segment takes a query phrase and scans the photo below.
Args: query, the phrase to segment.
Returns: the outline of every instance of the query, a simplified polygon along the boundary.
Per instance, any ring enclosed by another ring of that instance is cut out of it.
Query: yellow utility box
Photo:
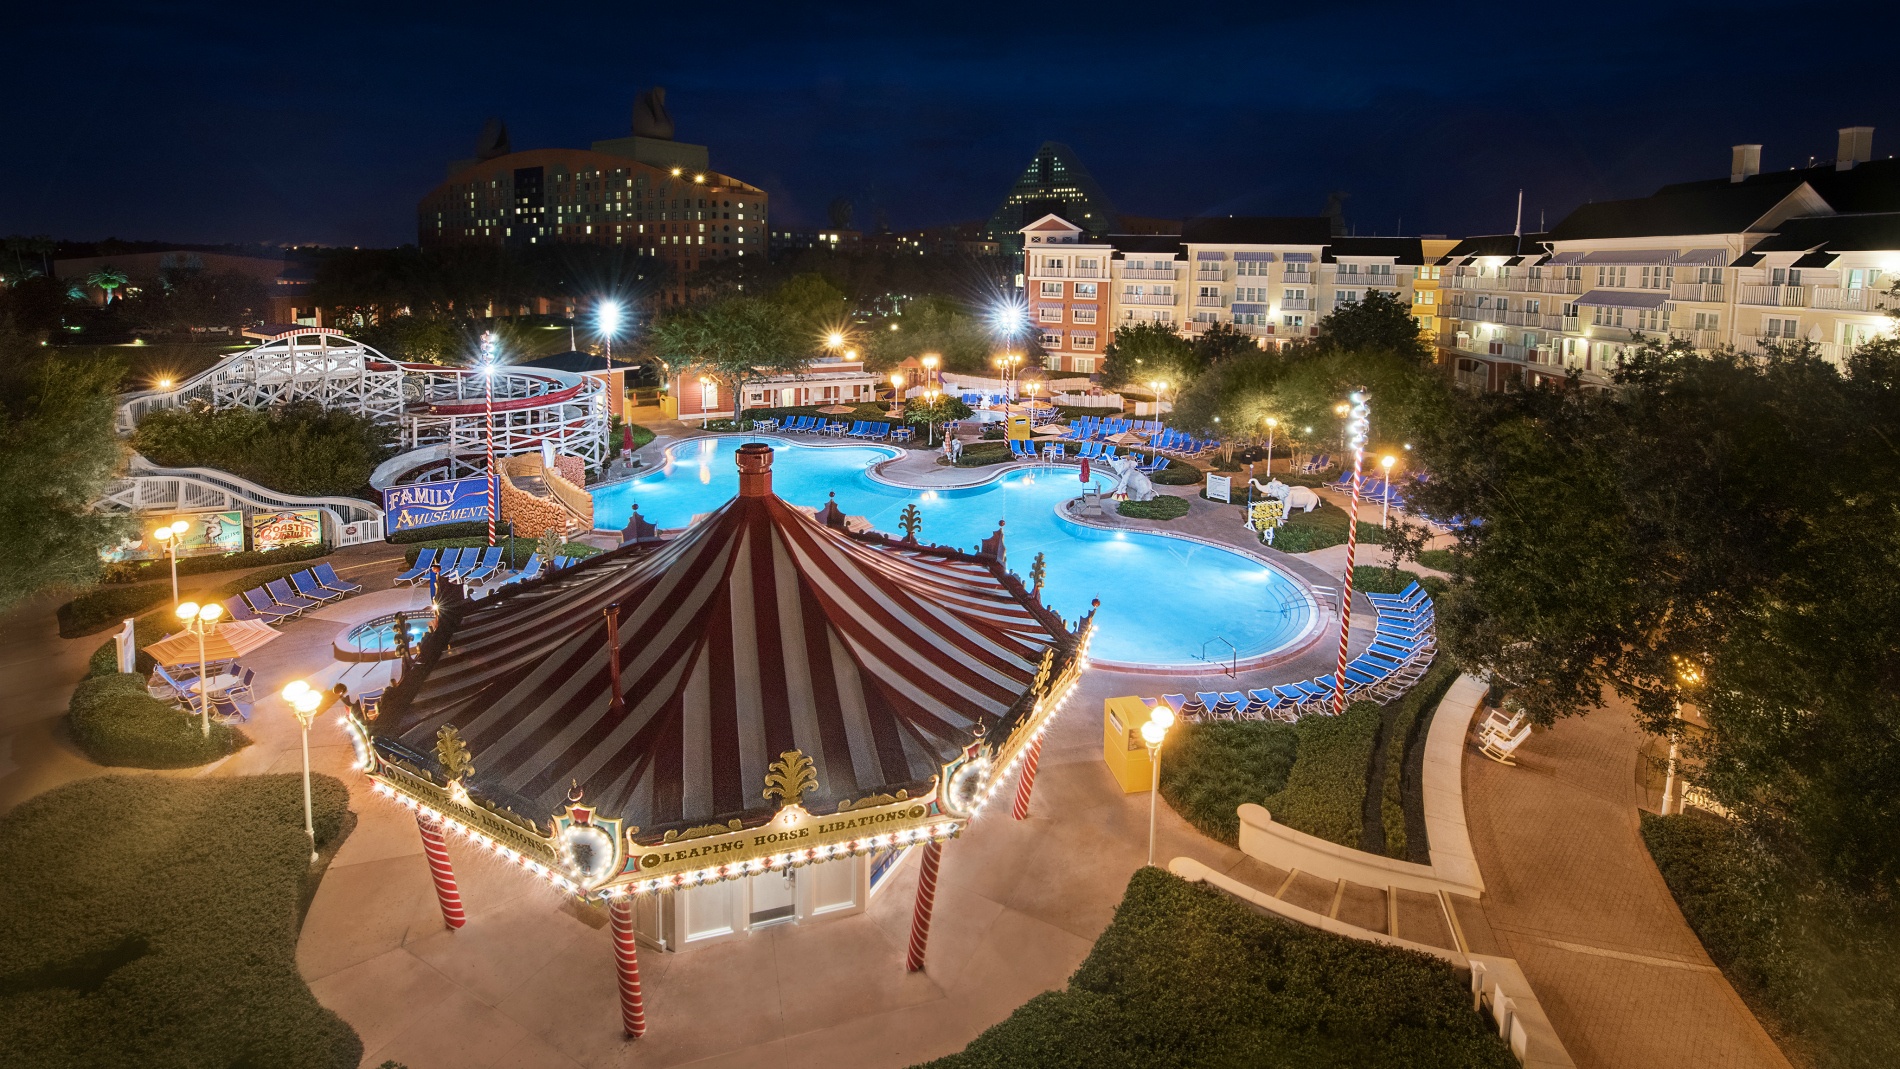
[[[1104,704],[1104,760],[1125,793],[1146,792],[1152,787],[1153,767],[1149,751],[1140,734],[1140,728],[1150,719],[1151,709],[1138,697],[1118,697],[1107,699]]]
[[[1031,437],[1031,421],[1029,415],[1008,415],[1006,426],[1006,436],[1007,440],[1028,441]]]

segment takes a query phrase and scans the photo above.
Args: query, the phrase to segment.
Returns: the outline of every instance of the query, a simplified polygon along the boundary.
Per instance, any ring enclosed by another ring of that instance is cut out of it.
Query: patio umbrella
[[[1052,424],[1043,425],[1035,428],[1033,433],[1038,436],[1057,437],[1064,436],[1070,433],[1071,428],[1066,425]]]
[[[204,642],[204,658],[209,661],[235,659],[259,648],[278,637],[282,633],[260,621],[233,620],[219,624],[214,632],[206,636]],[[159,663],[166,666],[196,664],[200,660],[198,638],[190,632],[179,632],[149,645],[144,649]]]
[[[816,409],[819,413],[831,415],[849,414],[855,412],[854,407],[839,405],[830,405]]]
[[[1140,435],[1133,432],[1122,432],[1108,437],[1106,441],[1113,444],[1126,446],[1144,445],[1146,440]]]

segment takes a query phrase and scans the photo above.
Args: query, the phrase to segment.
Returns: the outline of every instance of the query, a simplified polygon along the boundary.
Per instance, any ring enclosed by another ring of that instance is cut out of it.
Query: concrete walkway
[[[1517,752],[1519,766],[1507,767],[1479,757],[1467,746],[1464,781],[1468,824],[1487,890],[1480,904],[1496,947],[1480,946],[1485,930],[1467,925],[1473,952],[1502,954],[1517,959],[1570,1053],[1582,1069],[1685,1067],[1733,1069],[1790,1065],[1709,958],[1683,918],[1640,838],[1638,752],[1645,738],[1621,703],[1536,731]]]

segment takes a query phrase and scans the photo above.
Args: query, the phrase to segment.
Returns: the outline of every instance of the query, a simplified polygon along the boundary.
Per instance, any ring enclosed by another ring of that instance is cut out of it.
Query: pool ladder
[[[1238,651],[1236,646],[1222,636],[1217,636],[1204,642],[1196,658],[1206,662],[1213,663],[1207,655],[1207,647],[1216,642],[1228,645],[1232,654],[1230,663],[1223,667],[1223,672],[1230,677],[1237,677]]]

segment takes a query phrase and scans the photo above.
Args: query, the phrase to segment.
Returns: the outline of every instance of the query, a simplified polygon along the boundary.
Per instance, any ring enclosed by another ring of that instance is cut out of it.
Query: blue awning
[[[1202,261],[1224,261],[1226,258],[1226,253],[1218,251],[1199,251],[1196,255],[1196,259]]]
[[[1240,251],[1235,253],[1235,260],[1242,261],[1275,262],[1275,255],[1270,252],[1252,252]]]
[[[1238,314],[1269,314],[1269,305],[1254,303],[1234,303],[1231,307],[1232,312]]]
[[[1292,263],[1310,263],[1314,261],[1314,256],[1310,253],[1289,252],[1284,255],[1285,262]]]

